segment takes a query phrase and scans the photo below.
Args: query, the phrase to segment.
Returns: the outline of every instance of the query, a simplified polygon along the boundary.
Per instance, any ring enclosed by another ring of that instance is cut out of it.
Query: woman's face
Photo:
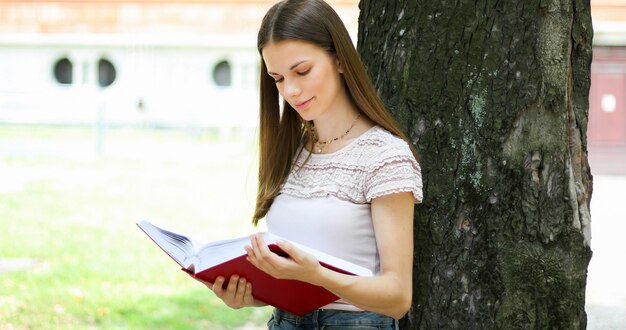
[[[341,67],[336,56],[330,54],[318,46],[308,42],[297,40],[286,40],[274,43],[270,43],[262,49],[262,54],[269,75],[276,81],[276,85],[280,94],[299,114],[303,119],[308,121],[322,118],[329,115],[338,101],[342,101],[346,96],[341,77]]]

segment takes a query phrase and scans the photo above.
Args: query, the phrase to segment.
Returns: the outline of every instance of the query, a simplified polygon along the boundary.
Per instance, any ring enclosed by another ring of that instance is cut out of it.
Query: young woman
[[[421,176],[415,153],[377,95],[344,25],[334,10],[322,0],[286,0],[273,5],[264,18],[258,36],[258,48],[261,58],[260,107],[260,162],[258,196],[253,222],[266,218],[268,230],[289,240],[303,244],[370,269],[375,273],[374,277],[357,277],[340,274],[322,267],[314,257],[285,242],[279,245],[291,258],[282,258],[270,252],[260,237],[253,235],[247,251],[249,260],[257,267],[275,277],[300,280],[324,287],[338,296],[340,300],[308,314],[302,318],[277,309],[268,323],[269,329],[289,329],[330,325],[345,329],[374,325],[378,329],[392,329],[411,306],[413,245],[413,208],[422,198]],[[234,308],[263,305],[250,294],[254,283],[232,276],[225,290],[223,277],[208,285],[227,305]]]

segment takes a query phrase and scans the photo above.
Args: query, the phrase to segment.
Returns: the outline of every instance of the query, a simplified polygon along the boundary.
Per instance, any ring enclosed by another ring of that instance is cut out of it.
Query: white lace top
[[[370,207],[371,200],[378,197],[401,192],[412,192],[416,204],[422,201],[422,186],[420,168],[407,143],[382,128],[375,126],[338,151],[327,154],[311,154],[307,162],[303,164],[309,153],[305,148],[295,161],[293,169],[271,206],[266,217],[268,231],[291,240],[311,247],[346,260],[369,269],[375,274],[379,272],[380,265]],[[324,307],[333,309],[356,310],[354,306],[340,302]]]

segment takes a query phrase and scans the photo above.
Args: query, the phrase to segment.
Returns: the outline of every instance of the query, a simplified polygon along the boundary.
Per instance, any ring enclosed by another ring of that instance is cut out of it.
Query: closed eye
[[[301,72],[297,72],[298,75],[303,76],[307,75],[310,71],[311,70],[310,68],[306,70]]]

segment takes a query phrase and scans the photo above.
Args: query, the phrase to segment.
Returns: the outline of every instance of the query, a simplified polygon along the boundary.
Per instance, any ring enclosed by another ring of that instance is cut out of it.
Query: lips
[[[314,99],[312,98],[309,99],[301,102],[297,102],[293,105],[295,105],[295,107],[300,108],[300,109],[305,107]]]

